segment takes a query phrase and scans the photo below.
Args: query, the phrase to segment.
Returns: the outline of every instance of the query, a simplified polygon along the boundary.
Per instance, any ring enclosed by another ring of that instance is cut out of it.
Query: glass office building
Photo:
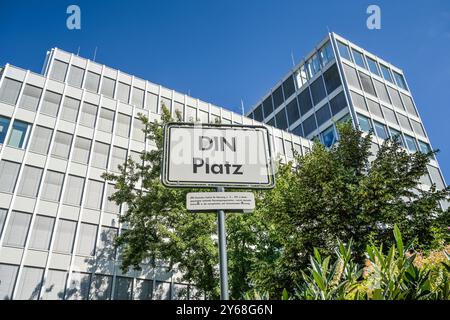
[[[154,269],[149,262],[142,262],[142,271],[133,271],[123,274],[120,269],[120,256],[113,246],[113,238],[128,226],[120,224],[119,217],[127,209],[109,201],[108,197],[115,188],[100,177],[105,170],[115,172],[128,156],[138,161],[141,152],[155,147],[144,137],[142,124],[137,118],[140,112],[153,121],[159,119],[162,102],[174,113],[179,110],[186,121],[215,122],[243,124],[254,124],[255,120],[139,78],[55,48],[48,52],[42,73],[38,74],[8,64],[1,69],[0,84],[0,299],[158,299],[201,298],[194,286],[182,282],[179,272],[160,263]],[[312,141],[270,126],[269,131],[278,156],[286,161],[292,158],[294,149],[300,153],[307,152],[312,146]]]

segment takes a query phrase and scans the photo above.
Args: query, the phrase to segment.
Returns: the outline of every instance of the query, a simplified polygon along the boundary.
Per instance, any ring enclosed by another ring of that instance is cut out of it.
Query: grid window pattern
[[[308,111],[312,109],[312,103],[310,95],[309,87],[304,90],[298,95],[298,100],[300,108],[300,112],[303,117]]]
[[[109,151],[110,146],[107,144],[97,141],[96,141],[94,145],[93,155],[92,160],[92,166],[99,168],[105,169],[107,168]]]
[[[133,86],[132,95],[132,101],[131,103],[135,106],[141,108],[143,108],[144,104],[144,90],[134,87]]]
[[[64,178],[64,174],[59,172],[53,171],[47,171],[42,189],[41,196],[42,199],[52,201],[59,201],[60,199],[63,184]]]
[[[69,74],[67,82],[71,85],[79,88],[81,87],[84,75],[84,69],[81,68],[73,65],[71,65],[69,70]]]
[[[20,107],[24,109],[32,111],[36,111],[38,106],[39,102],[42,92],[42,88],[37,87],[29,84],[26,84],[20,101],[19,106]]]
[[[61,219],[58,224],[57,229],[56,227],[54,246],[53,250],[59,253],[68,254],[72,253],[75,236],[76,227],[77,223],[75,221],[65,220]]]
[[[76,99],[66,96],[63,103],[62,108],[61,115],[61,119],[71,122],[76,122],[77,119],[80,106],[80,101]]]
[[[88,71],[86,75],[86,78],[84,86],[85,88],[86,89],[93,92],[98,92],[100,81],[100,75],[91,71]]]
[[[84,179],[84,178],[76,176],[70,175],[69,174],[67,181],[66,189],[65,192],[64,203],[76,206],[80,206],[83,193]]]
[[[79,163],[86,164],[88,163],[92,141],[89,139],[82,137],[77,136],[75,141],[73,154],[72,156],[72,160]]]
[[[114,115],[114,111],[105,108],[101,108],[99,118],[98,129],[102,131],[110,133],[113,131]]]
[[[13,162],[4,160],[1,160],[0,163],[0,192],[11,193],[14,191],[18,176],[18,175],[20,168],[20,163]]]
[[[50,242],[55,220],[54,218],[40,215],[37,215],[34,222],[33,229],[31,232],[30,242],[29,247],[33,249],[44,250],[49,250]]]
[[[131,117],[127,115],[120,113],[119,113],[117,117],[116,130],[116,134],[120,136],[128,138],[130,133],[131,119]]]
[[[59,131],[57,131],[55,135],[55,139],[52,150],[52,156],[59,157],[59,158],[68,159],[73,136],[71,134]]]
[[[342,92],[338,94],[330,100],[330,106],[332,114],[335,115],[347,107],[347,103],[345,95],[343,91]]]
[[[110,98],[113,98],[114,96],[115,84],[115,80],[108,77],[103,77],[102,82],[101,90],[101,94],[102,94]]]
[[[102,199],[104,187],[104,182],[88,179],[87,190],[85,203],[85,207],[92,209],[100,210],[102,203]]]
[[[37,153],[44,154],[48,154],[49,149],[52,136],[53,132],[53,130],[45,127],[40,126],[36,126],[33,132],[33,133],[30,145],[30,151]]]
[[[50,74],[50,77],[55,80],[63,82],[65,79],[68,67],[68,64],[62,61],[58,60],[55,59],[52,64],[52,70]]]
[[[4,245],[16,247],[24,247],[28,232],[30,224],[31,218],[31,214],[16,211],[12,211],[10,219],[5,231]]]
[[[60,104],[62,99],[62,95],[61,94],[50,91],[46,91],[44,95],[43,101],[40,110],[41,113],[56,117],[59,109]]]
[[[289,124],[292,124],[297,121],[300,117],[299,109],[298,106],[297,99],[294,98],[286,107],[286,111],[288,116],[289,122]]]
[[[4,78],[2,85],[0,89],[0,101],[10,104],[15,105],[19,96],[20,91],[22,84],[20,81],[15,80],[7,78]]]
[[[130,85],[120,82],[118,83],[117,94],[117,99],[122,102],[127,103],[129,102],[130,90]]]
[[[97,111],[97,107],[96,105],[85,102],[84,101],[80,117],[80,124],[90,128],[94,128],[95,127]]]
[[[26,165],[23,171],[21,181],[19,184],[18,191],[17,193],[20,195],[29,197],[36,198],[38,193],[40,183],[42,176],[43,170],[44,169]]]

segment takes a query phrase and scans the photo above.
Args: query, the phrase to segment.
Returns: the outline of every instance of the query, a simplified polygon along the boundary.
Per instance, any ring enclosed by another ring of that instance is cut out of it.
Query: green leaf
[[[404,248],[402,238],[401,233],[397,225],[398,224],[394,224],[394,236],[395,238],[398,251],[400,257],[403,257],[404,252]]]

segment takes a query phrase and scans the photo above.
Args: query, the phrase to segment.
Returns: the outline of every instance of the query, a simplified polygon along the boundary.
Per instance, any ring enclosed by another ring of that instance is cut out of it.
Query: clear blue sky
[[[311,50],[327,33],[327,27],[404,70],[434,148],[442,150],[438,157],[447,182],[450,182],[450,49],[450,0],[420,1],[270,1],[262,0],[232,1],[228,0],[152,1],[36,1],[0,0],[0,37],[2,45],[0,51],[0,64],[8,63],[40,72],[46,51],[54,46],[76,53],[80,46],[80,56],[91,58],[97,45],[97,61],[181,92],[190,92],[192,96],[239,112],[241,97],[248,111],[292,66],[291,51],[297,61]],[[382,30],[370,30],[366,28],[366,8],[370,3],[381,6]],[[81,7],[81,30],[67,30],[66,25],[66,7],[75,3]]]

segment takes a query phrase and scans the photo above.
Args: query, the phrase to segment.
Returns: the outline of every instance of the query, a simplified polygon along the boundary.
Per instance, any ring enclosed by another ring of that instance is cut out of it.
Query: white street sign
[[[215,124],[168,123],[164,131],[164,150],[162,174],[162,181],[164,185],[174,187],[212,187],[255,188],[270,188],[274,186],[274,178],[268,131],[266,127],[260,126],[226,125]]]
[[[199,192],[197,193],[188,193],[186,199],[186,206],[189,211],[202,211],[225,210],[232,210],[250,212],[255,209],[255,203],[254,194],[250,192]]]

